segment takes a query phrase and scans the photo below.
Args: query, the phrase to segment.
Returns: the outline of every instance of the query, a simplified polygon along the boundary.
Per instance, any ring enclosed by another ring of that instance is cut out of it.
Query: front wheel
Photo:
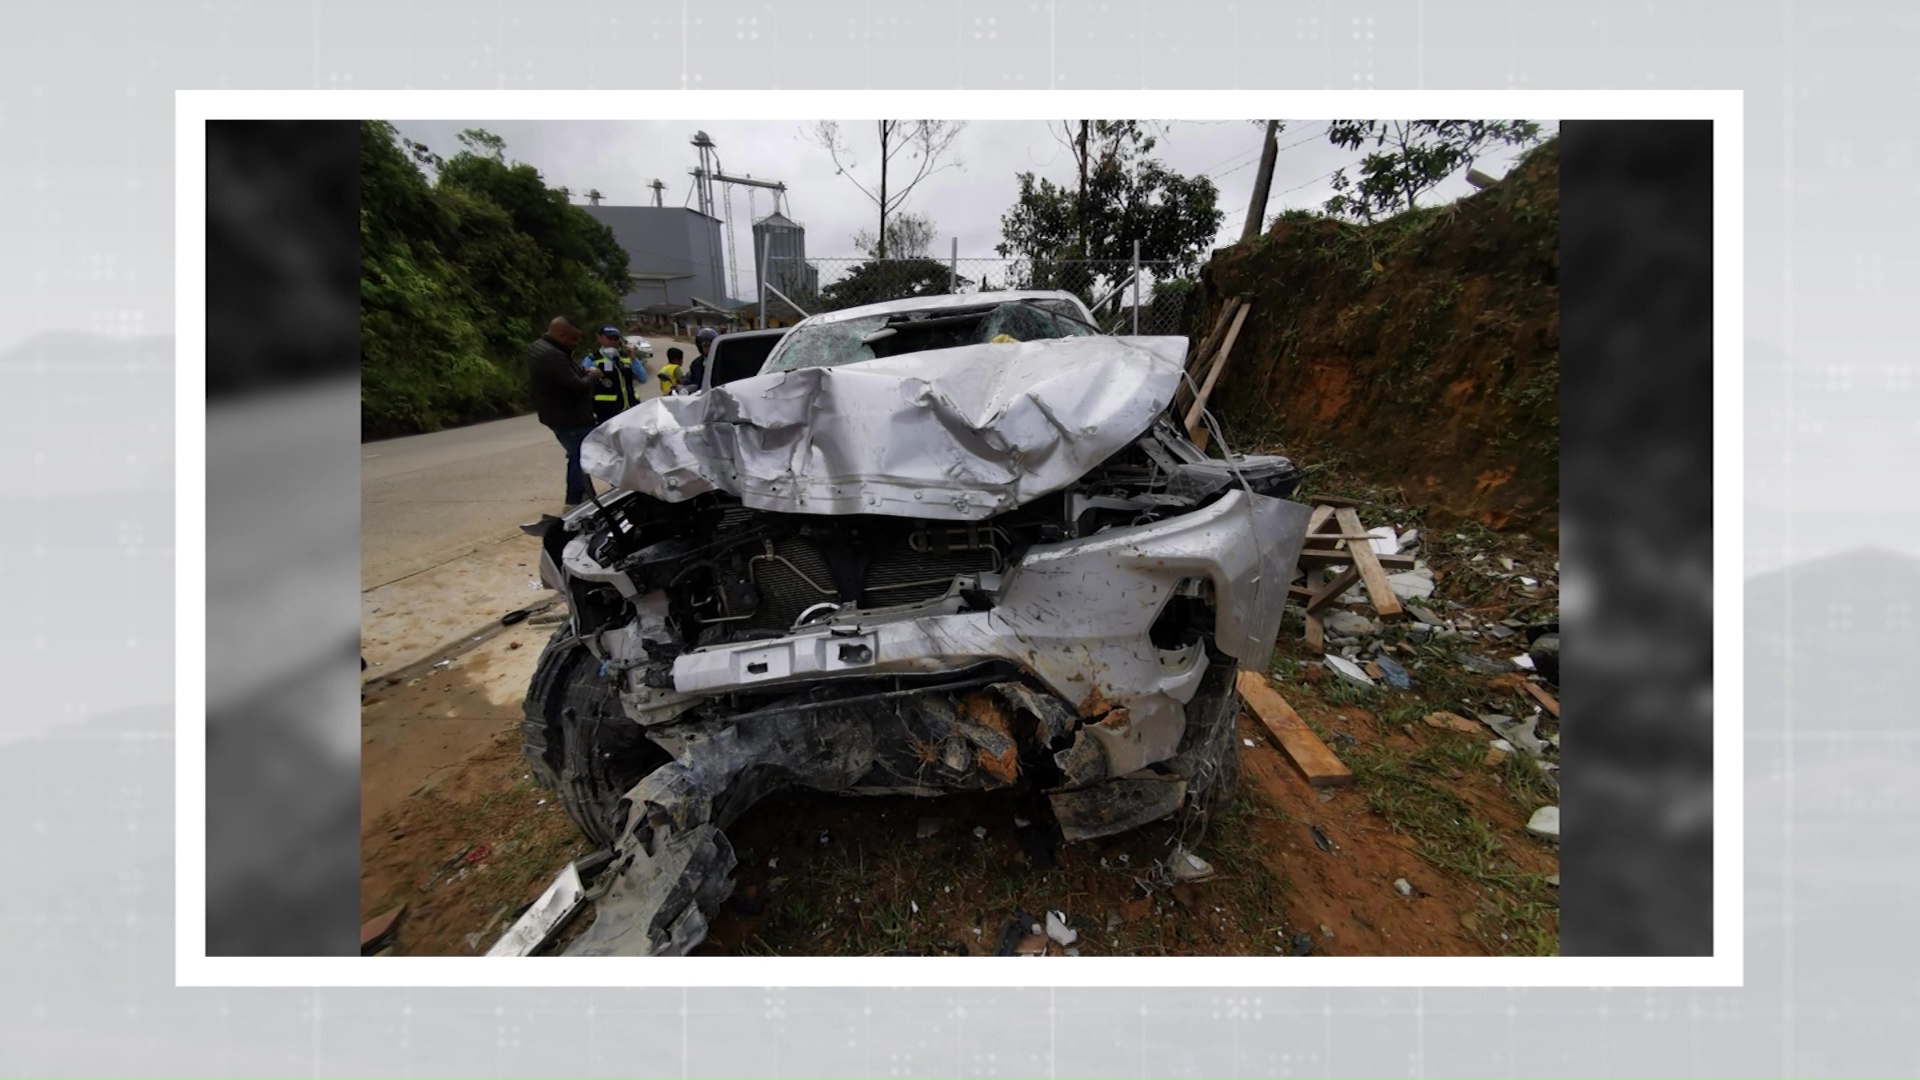
[[[570,635],[564,623],[543,652],[524,703],[521,727],[523,753],[537,781],[555,793],[567,815],[591,842],[607,848],[616,840],[614,814],[622,797],[645,776],[672,758],[644,735],[644,730],[621,712],[616,682],[601,674],[599,661]]]

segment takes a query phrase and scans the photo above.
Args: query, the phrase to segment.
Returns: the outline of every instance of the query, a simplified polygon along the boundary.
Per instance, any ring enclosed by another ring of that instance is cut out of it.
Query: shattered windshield
[[[1058,301],[1035,300],[1010,302],[976,309],[947,312],[909,312],[872,316],[798,327],[789,334],[764,371],[788,371],[811,367],[828,367],[909,353],[999,341],[1026,341],[1095,335],[1098,331],[1084,322],[1072,306]]]

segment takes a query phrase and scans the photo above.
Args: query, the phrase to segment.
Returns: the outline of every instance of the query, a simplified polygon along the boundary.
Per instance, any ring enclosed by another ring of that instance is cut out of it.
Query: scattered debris
[[[1481,730],[1480,724],[1451,712],[1440,711],[1427,714],[1422,721],[1430,727],[1452,730],[1468,734],[1478,734]]]
[[[1327,630],[1339,635],[1346,636],[1368,635],[1377,632],[1377,628],[1373,621],[1363,616],[1348,611],[1340,610],[1327,615],[1323,619],[1323,625]]]
[[[1368,530],[1369,535],[1373,538],[1370,543],[1375,553],[1389,555],[1397,554],[1400,550],[1400,545],[1395,530],[1390,526],[1379,526]]]
[[[1439,625],[1444,621],[1437,614],[1426,608],[1409,604],[1405,610],[1421,623],[1431,626]]]
[[[1325,656],[1326,665],[1332,670],[1353,682],[1370,687],[1374,685],[1373,680],[1358,666],[1345,658],[1334,655]]]
[[[1426,599],[1433,594],[1436,585],[1430,573],[1424,574],[1417,571],[1392,574],[1385,579],[1387,586],[1395,596],[1403,600]]]
[[[1253,748],[1257,745],[1253,739],[1242,739],[1243,745],[1249,748]]]
[[[1537,835],[1558,839],[1560,832],[1559,808],[1556,804],[1539,808],[1532,816],[1526,826],[1527,830]]]
[[[1032,824],[1029,820],[1016,816],[1013,819],[1013,823],[1016,829],[1027,828]]]
[[[1410,549],[1418,544],[1420,537],[1418,530],[1410,528],[1397,537],[1397,542],[1401,550]]]
[[[1330,840],[1324,832],[1316,825],[1310,825],[1310,832],[1317,847],[1324,852],[1331,853],[1334,849]]]
[[[1518,580],[1528,588],[1532,588],[1538,585],[1538,581],[1532,577],[1521,576]],[[1510,560],[1506,560],[1508,561],[1510,565]]]
[[[1500,623],[1494,623],[1487,627],[1486,632],[1488,636],[1497,640],[1502,640],[1516,636],[1518,632],[1511,627]]]
[[[1560,886],[1560,875],[1555,873],[1546,877],[1546,882],[1551,886],[1557,888]]]
[[[1409,689],[1412,684],[1411,675],[1406,669],[1383,652],[1374,658],[1374,663],[1381,671],[1383,680],[1391,687],[1399,689]]]
[[[937,834],[944,823],[942,819],[929,817],[924,817],[919,819],[916,825],[916,839],[927,839]]]
[[[1514,753],[1514,746],[1505,739],[1495,739],[1491,745],[1493,749],[1503,754]]]
[[[491,957],[527,956],[538,950],[578,912],[588,900],[580,862],[569,862],[544,892],[486,953]],[[478,949],[477,933],[470,941],[471,947]],[[604,866],[598,858],[589,860]]]
[[[1503,740],[1510,744],[1505,748],[1511,750],[1516,746],[1534,758],[1541,758],[1548,745],[1537,737],[1536,731],[1538,720],[1537,714],[1522,720],[1499,714],[1480,714],[1479,719]]]
[[[1212,865],[1197,855],[1182,849],[1177,848],[1171,860],[1172,873],[1175,880],[1182,883],[1194,883],[1208,880],[1217,873]]]
[[[1479,674],[1492,675],[1504,674],[1513,670],[1512,664],[1495,661],[1470,653],[1457,654],[1457,658],[1462,667]]]
[[[1535,664],[1531,656],[1527,654],[1521,654],[1511,658],[1512,665],[1523,670],[1527,670],[1531,671],[1535,668]]]
[[[1070,928],[1063,913],[1056,911],[1050,911],[1047,916],[1045,930],[1046,936],[1064,947],[1073,945],[1079,938],[1078,932]]]
[[[976,826],[972,831],[975,838],[982,841],[986,838],[988,830],[983,826]]]
[[[1311,935],[1306,932],[1296,933],[1292,941],[1292,956],[1301,957],[1311,955],[1313,947],[1313,940]]]
[[[1411,884],[1404,878],[1394,880],[1393,887],[1403,896],[1411,896],[1413,891]]]
[[[1531,682],[1522,683],[1522,689],[1536,699],[1546,711],[1556,719],[1560,717],[1560,709],[1559,702],[1554,697],[1539,686]],[[1558,745],[1557,735],[1550,740],[1557,749]]]
[[[1483,765],[1489,767],[1498,767],[1508,756],[1509,751],[1503,750],[1497,744],[1489,748],[1482,760]]]
[[[360,936],[362,956],[376,954],[386,947],[393,940],[399,922],[408,905],[402,904],[362,924]]]

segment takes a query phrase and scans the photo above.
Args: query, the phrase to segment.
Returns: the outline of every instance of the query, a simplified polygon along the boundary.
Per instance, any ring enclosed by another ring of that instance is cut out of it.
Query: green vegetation
[[[630,286],[626,255],[607,228],[570,202],[566,191],[549,187],[531,165],[507,162],[503,139],[475,128],[460,135],[464,149],[449,160],[399,136],[387,121],[362,123],[361,192],[361,359],[363,439],[410,434],[522,413],[528,408],[523,352],[552,316],[564,313],[583,326],[620,320],[621,298]]]

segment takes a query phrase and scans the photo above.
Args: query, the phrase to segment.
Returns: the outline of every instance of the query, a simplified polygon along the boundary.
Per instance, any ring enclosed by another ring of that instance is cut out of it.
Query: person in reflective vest
[[[660,393],[664,396],[672,393],[681,378],[683,353],[678,347],[670,347],[666,352],[666,362],[658,374]]]
[[[596,422],[602,423],[631,407],[637,402],[632,347],[626,344],[619,328],[613,325],[604,325],[599,330],[595,349],[582,364],[599,372],[600,380],[595,389],[593,407]]]

